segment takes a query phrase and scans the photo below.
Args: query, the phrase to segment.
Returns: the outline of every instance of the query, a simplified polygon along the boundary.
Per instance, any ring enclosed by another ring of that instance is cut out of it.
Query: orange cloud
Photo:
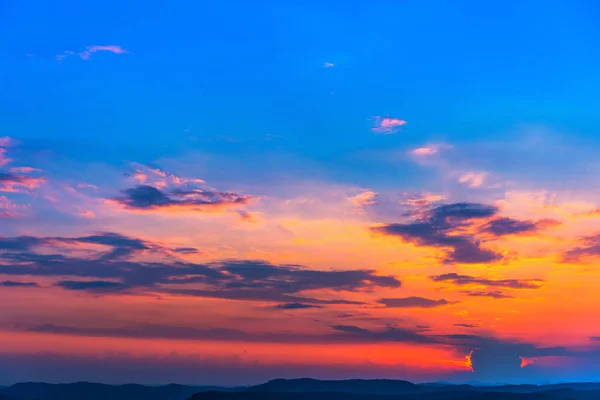
[[[368,205],[376,204],[377,193],[373,191],[369,190],[364,190],[356,195],[349,198],[352,203],[357,207],[362,209],[364,207]]]
[[[538,360],[535,358],[530,358],[520,357],[521,362],[520,367],[523,368],[524,368],[529,365],[536,364],[534,363]]]

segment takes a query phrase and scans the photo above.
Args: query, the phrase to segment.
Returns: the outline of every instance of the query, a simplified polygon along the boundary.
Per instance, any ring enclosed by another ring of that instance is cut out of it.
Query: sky
[[[418,381],[541,383],[596,380],[600,371],[600,295],[600,214],[599,163],[600,9],[596,1],[314,1],[81,1],[1,0],[0,11],[0,384],[28,381],[69,382],[75,381],[247,385],[275,378],[391,378]]]

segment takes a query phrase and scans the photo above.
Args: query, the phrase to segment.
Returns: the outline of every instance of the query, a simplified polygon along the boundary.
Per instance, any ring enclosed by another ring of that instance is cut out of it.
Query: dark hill
[[[405,394],[426,391],[428,388],[411,383],[411,382],[399,380],[362,380],[358,379],[344,380],[320,380],[305,378],[300,379],[276,379],[263,384],[254,386],[247,389],[246,391],[259,392],[342,392],[360,394]]]
[[[31,382],[29,383],[19,383],[0,390],[0,395],[15,400],[139,400],[184,400],[197,393],[209,390],[228,390],[224,388],[210,387],[177,385],[173,384],[164,386],[148,386],[132,384],[118,386],[83,382],[67,384],[52,384]]]
[[[577,391],[570,389],[546,392],[520,393],[465,391],[455,390],[447,391],[443,390],[416,394],[392,395],[380,395],[337,392],[269,392],[247,391],[226,393],[222,392],[205,392],[194,395],[190,400],[599,400],[600,392],[590,391]]]

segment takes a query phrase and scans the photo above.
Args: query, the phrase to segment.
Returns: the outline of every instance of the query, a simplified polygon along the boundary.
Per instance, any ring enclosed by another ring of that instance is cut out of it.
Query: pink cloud
[[[96,45],[94,46],[87,46],[85,51],[79,53],[80,58],[85,60],[89,60],[92,54],[101,51],[106,51],[111,52],[115,54],[124,54],[128,53],[128,51],[119,46],[113,45],[104,46],[100,45]]]
[[[370,190],[363,190],[362,192],[356,195],[349,198],[352,203],[357,207],[362,208],[368,205],[376,204],[377,193]]]
[[[92,219],[96,218],[96,214],[92,211],[88,210],[84,211],[82,211],[78,212],[78,215],[84,218],[91,219]]]
[[[5,192],[22,192],[25,188],[30,190],[36,188],[40,185],[45,182],[45,179],[41,177],[33,177],[22,175],[10,174],[4,173],[0,173],[0,191]]]
[[[0,167],[5,165],[11,162],[11,159],[6,156],[6,150],[2,148],[0,148]]]
[[[15,173],[27,173],[38,172],[42,172],[42,170],[40,169],[29,167],[14,167],[10,169],[10,172]]]
[[[0,196],[0,217],[8,218],[11,217],[16,217],[20,216],[18,209],[24,209],[28,206],[18,205],[10,201],[11,200],[4,196]]]
[[[401,204],[406,204],[415,207],[426,207],[434,203],[442,201],[448,199],[445,195],[426,192],[421,193],[404,193],[403,196],[405,199]]]
[[[488,172],[471,172],[473,171],[460,175],[459,182],[467,185],[472,188],[479,187],[484,183],[488,175]]]
[[[406,121],[399,119],[388,117],[381,117],[377,116],[379,117],[375,117],[375,126],[371,129],[373,132],[387,134],[392,134],[397,132],[401,126],[405,125]]]
[[[0,147],[10,147],[15,145],[16,143],[16,142],[13,138],[6,136],[2,137],[0,137]]]
[[[435,154],[438,153],[438,146],[432,145],[428,146],[414,149],[410,151],[411,154],[417,156],[421,157],[424,156],[430,156]]]

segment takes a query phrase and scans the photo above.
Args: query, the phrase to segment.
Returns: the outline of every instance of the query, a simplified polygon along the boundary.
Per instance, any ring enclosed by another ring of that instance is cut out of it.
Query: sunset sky
[[[599,7],[596,1],[358,1],[83,1],[1,0],[0,9],[0,219],[0,384],[28,381],[70,382],[77,381],[243,385],[280,377],[351,378],[393,378],[417,381],[486,382],[544,382],[597,380],[600,373],[600,98]]]

